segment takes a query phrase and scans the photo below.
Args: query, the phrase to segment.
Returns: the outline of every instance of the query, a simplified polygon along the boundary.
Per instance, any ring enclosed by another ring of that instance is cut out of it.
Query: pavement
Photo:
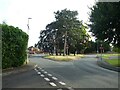
[[[24,65],[23,66],[11,68],[2,70],[2,76],[6,76],[7,75],[19,73],[27,71],[33,69],[35,64],[33,63],[29,63]]]

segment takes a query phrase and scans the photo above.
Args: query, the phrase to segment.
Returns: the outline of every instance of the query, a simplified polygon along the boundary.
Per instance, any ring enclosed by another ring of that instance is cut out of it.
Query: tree
[[[89,24],[90,28],[91,28],[90,30],[93,34],[96,37],[100,40],[103,40],[105,42],[112,43],[114,45],[119,46],[120,44],[120,2],[97,2],[96,5],[94,5],[91,9],[90,20],[91,24]]]
[[[86,32],[86,29],[87,27],[83,25],[83,22],[78,20],[77,17],[78,14],[77,11],[72,11],[65,9],[60,11],[54,12],[56,20],[57,21],[52,22],[46,26],[46,30],[41,31],[40,36],[39,46],[43,45],[42,46],[42,48],[46,49],[51,53],[55,52],[57,56],[59,51],[60,55],[61,55],[62,50],[63,51],[63,55],[67,55],[71,52],[75,53],[76,50],[80,51],[78,50],[82,49],[78,47],[80,47],[80,44],[84,49],[85,43],[89,40],[89,36]]]

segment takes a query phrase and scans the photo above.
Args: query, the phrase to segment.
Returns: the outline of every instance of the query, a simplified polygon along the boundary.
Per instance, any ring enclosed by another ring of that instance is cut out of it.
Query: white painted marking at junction
[[[56,89],[59,90],[64,90],[62,89]]]
[[[66,87],[70,90],[75,90],[71,87]]]
[[[66,85],[64,82],[60,81],[59,83],[62,85]]]
[[[40,73],[42,72],[38,72],[38,75],[42,74]]]
[[[44,77],[44,75],[42,74],[39,76]]]
[[[53,76],[50,74],[48,74],[48,76]]]
[[[38,65],[37,64],[33,67],[37,67]]]
[[[40,71],[45,71],[43,69]]]
[[[52,77],[52,79],[57,80],[59,80],[55,77]]]
[[[48,72],[45,71],[44,73],[46,74]]]
[[[42,69],[40,67],[37,68]]]
[[[51,80],[47,78],[43,78],[47,81],[49,81]]]
[[[54,86],[54,87],[58,85],[54,84],[56,83],[50,82],[50,85]]]
[[[34,70],[36,71],[38,69],[35,68]]]

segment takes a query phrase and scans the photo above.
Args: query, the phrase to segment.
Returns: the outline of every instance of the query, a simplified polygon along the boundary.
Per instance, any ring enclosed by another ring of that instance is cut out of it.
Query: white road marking
[[[71,87],[66,87],[70,90],[75,90]]]
[[[66,85],[64,82],[60,81],[59,83],[62,85]]]
[[[40,71],[45,71],[43,69]]]
[[[50,74],[48,74],[48,76],[53,76]]]
[[[35,68],[34,70],[36,71],[38,69]]]
[[[59,80],[55,77],[52,77],[52,79],[57,80]]]
[[[44,77],[44,75],[42,74],[39,76]]]
[[[37,67],[38,65],[37,64],[33,67]]]
[[[45,71],[44,73],[46,74],[48,72]]]
[[[49,81],[51,80],[47,78],[43,78],[47,81]]]
[[[37,68],[42,69],[40,67]]]
[[[54,87],[58,85],[54,84],[56,83],[50,82],[50,85],[54,86]]]
[[[42,72],[38,72],[38,75],[42,74],[40,73]]]
[[[56,89],[59,90],[64,90],[62,89]]]

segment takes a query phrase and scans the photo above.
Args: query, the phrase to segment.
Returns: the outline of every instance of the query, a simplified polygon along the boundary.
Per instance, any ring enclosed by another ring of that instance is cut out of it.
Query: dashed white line
[[[48,76],[53,76],[50,74],[48,74]]]
[[[49,81],[51,80],[47,78],[43,78],[47,81]]]
[[[39,76],[44,77],[44,75],[42,74]]]
[[[52,77],[52,79],[57,80],[59,80],[55,77]]]
[[[39,67],[37,67],[40,69],[43,69]]]
[[[65,85],[67,84],[61,81],[59,82],[61,85]]]
[[[56,89],[59,90],[64,90],[62,89]]]
[[[71,87],[66,87],[70,90],[75,90]]]
[[[38,72],[38,75],[42,74],[40,73],[42,72]]]
[[[45,71],[44,73],[46,74],[48,72]]]
[[[40,71],[45,71],[43,69]]]
[[[54,84],[56,83],[50,82],[50,86],[51,85],[55,87],[58,85]]]
[[[39,66],[37,65],[33,66],[35,67]]]

